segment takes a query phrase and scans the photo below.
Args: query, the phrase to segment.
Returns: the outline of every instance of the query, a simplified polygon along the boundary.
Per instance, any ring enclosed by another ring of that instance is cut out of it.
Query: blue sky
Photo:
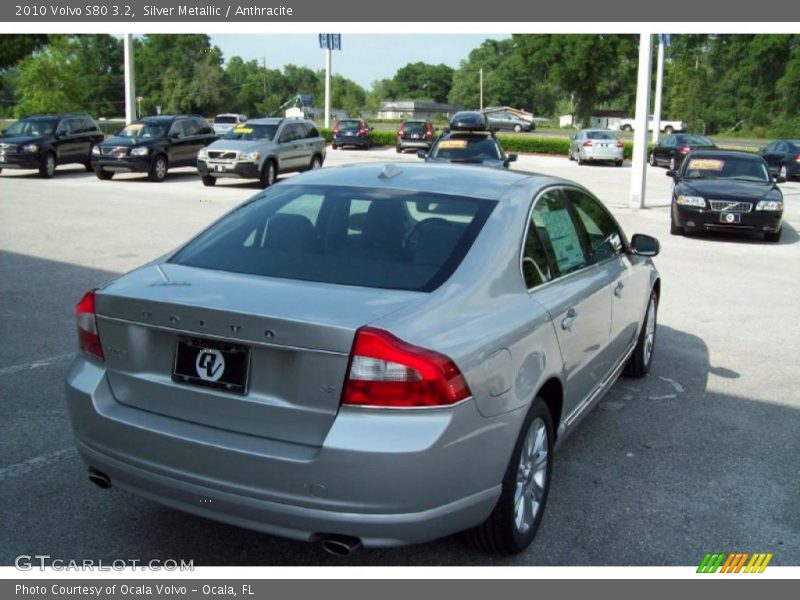
[[[487,38],[500,39],[509,38],[509,34],[362,34],[342,34],[342,51],[334,51],[332,58],[332,71],[355,81],[367,89],[371,87],[372,82],[384,78],[392,77],[397,70],[408,63],[420,61],[435,64],[443,63],[456,68],[460,61],[467,58],[469,52]],[[319,48],[317,34],[256,35],[211,35],[211,42],[222,50],[226,59],[239,54],[245,60],[266,58],[268,68],[280,68],[290,63],[318,70],[324,68],[324,52]]]

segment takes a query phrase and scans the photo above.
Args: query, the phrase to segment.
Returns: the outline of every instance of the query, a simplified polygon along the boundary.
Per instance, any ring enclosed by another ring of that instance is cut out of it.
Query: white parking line
[[[0,469],[0,481],[13,478],[51,465],[60,462],[71,459],[77,456],[77,450],[74,448],[66,448],[35,457],[23,462],[11,465]]]
[[[59,355],[51,357],[28,363],[6,367],[0,369],[0,377],[2,377],[24,371],[44,367],[72,358],[75,354],[74,352],[72,353]]]

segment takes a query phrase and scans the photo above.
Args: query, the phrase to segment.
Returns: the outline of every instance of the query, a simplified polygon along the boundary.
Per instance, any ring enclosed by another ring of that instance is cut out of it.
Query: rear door
[[[299,142],[298,137],[299,132],[295,123],[285,123],[278,134],[278,151],[279,167],[280,171],[290,171],[300,167],[300,160],[302,156],[302,151],[297,147]]]
[[[592,393],[603,381],[611,366],[608,356],[608,348],[610,336],[611,304],[608,270],[598,265],[591,265],[582,240],[581,226],[575,215],[565,188],[550,188],[536,198],[528,231],[536,233],[547,257],[546,268],[551,281],[532,290],[531,297],[544,306],[551,316],[559,343],[564,366],[565,394],[565,415],[569,415],[590,398]],[[529,274],[536,261],[525,261]],[[539,270],[545,269],[545,265],[540,263]]]

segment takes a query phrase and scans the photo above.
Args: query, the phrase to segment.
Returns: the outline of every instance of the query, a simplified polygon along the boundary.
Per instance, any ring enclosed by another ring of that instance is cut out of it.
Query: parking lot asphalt
[[[663,169],[649,167],[645,210],[628,209],[630,166],[579,166],[560,157],[522,156],[513,168],[567,177],[584,184],[609,206],[628,234],[643,232],[659,237],[663,249],[655,261],[663,280],[656,349],[652,372],[646,380],[620,380],[557,454],[549,500],[538,538],[525,553],[507,559],[488,556],[473,550],[457,536],[422,545],[386,550],[364,550],[347,558],[332,557],[316,546],[255,533],[184,514],[115,489],[101,491],[88,482],[85,468],[74,451],[63,395],[63,378],[76,347],[73,307],[84,291],[165,253],[259,190],[252,184],[228,180],[206,189],[192,170],[177,170],[159,185],[135,174],[104,182],[80,168],[63,167],[52,180],[41,180],[32,173],[4,171],[0,177],[0,503],[0,565],[11,565],[19,554],[47,554],[63,560],[181,559],[207,565],[697,565],[707,551],[774,552],[773,565],[800,565],[800,479],[797,474],[800,451],[800,329],[797,302],[800,292],[800,182],[782,184],[786,204],[783,240],[778,244],[727,235],[670,236],[669,201],[671,182]],[[328,151],[327,166],[372,160],[418,160],[413,154],[397,155],[393,149]]]

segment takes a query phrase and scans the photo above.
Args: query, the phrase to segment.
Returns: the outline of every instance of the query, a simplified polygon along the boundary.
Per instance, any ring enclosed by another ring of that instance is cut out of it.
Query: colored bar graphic
[[[741,572],[748,573],[763,573],[773,556],[773,553],[757,553],[737,552],[735,553],[706,553],[696,571],[698,573],[737,573]]]

